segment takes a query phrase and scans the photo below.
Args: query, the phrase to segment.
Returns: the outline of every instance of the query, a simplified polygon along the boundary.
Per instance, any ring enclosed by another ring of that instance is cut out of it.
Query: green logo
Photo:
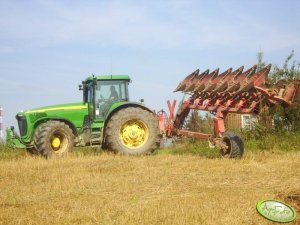
[[[296,217],[296,213],[294,209],[290,206],[289,205],[279,201],[273,200],[262,200],[257,203],[256,207],[258,212],[264,217],[272,221],[276,222],[280,222],[284,223],[293,221]]]

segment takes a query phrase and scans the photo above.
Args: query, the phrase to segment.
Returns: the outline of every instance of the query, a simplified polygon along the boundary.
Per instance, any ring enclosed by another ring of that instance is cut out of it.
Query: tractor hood
[[[37,108],[24,111],[23,113],[27,114],[36,113],[44,113],[54,111],[65,111],[74,110],[87,109],[87,104],[81,102],[79,103],[72,103],[64,104],[54,105]]]
[[[76,103],[62,104],[42,107],[24,111],[25,112],[19,112],[16,116],[18,123],[20,134],[21,137],[25,139],[32,137],[32,133],[39,124],[46,121],[50,119],[65,121],[68,125],[74,129],[81,127],[83,123],[85,115],[88,115],[88,104],[80,102],[81,103]]]

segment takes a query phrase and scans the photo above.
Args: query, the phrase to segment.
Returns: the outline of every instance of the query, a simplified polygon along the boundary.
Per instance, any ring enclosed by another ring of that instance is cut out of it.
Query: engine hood
[[[73,103],[54,105],[37,108],[28,110],[21,112],[19,112],[16,116],[18,123],[20,131],[20,135],[27,139],[27,141],[31,141],[28,139],[31,138],[34,131],[37,126],[41,123],[51,119],[56,120],[64,121],[71,127],[76,128],[80,128],[83,124],[84,118],[88,113],[88,104],[80,102],[81,103]]]
[[[87,104],[81,102],[79,103],[71,103],[55,105],[48,106],[32,109],[24,111],[23,113],[27,114],[36,113],[46,113],[52,111],[65,111],[74,110],[87,109]]]

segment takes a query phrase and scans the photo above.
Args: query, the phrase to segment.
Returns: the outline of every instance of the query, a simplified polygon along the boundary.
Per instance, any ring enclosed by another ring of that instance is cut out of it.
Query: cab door
[[[89,82],[88,89],[88,109],[89,115],[91,120],[94,120],[95,118],[95,100],[94,102],[95,96],[95,87],[92,82],[90,84]]]

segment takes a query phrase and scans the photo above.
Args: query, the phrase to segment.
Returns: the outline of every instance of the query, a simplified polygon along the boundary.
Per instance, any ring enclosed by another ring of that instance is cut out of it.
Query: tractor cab
[[[89,111],[89,115],[94,119],[104,119],[113,104],[119,102],[129,102],[128,85],[131,80],[130,80],[129,76],[125,75],[115,75],[113,76],[109,75],[104,76],[95,76],[89,77],[79,85],[79,89],[83,91],[83,101],[88,104]]]

